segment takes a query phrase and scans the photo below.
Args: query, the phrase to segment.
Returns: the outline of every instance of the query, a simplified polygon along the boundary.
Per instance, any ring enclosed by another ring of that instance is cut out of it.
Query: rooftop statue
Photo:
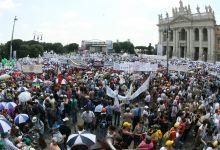
[[[196,10],[197,8],[197,13],[201,14],[200,13],[200,7],[198,5],[197,7]]]
[[[169,18],[169,15],[167,11],[166,14],[166,18]]]
[[[183,2],[181,0],[179,1],[180,7],[181,8],[183,8]]]
[[[209,12],[210,13],[212,13],[212,9],[210,5],[208,6]]]
[[[189,4],[188,6],[188,11],[190,15],[191,13],[191,9]]]
[[[174,17],[176,16],[175,8],[172,8],[172,12]]]
[[[208,13],[208,8],[209,7],[205,6],[206,13]]]

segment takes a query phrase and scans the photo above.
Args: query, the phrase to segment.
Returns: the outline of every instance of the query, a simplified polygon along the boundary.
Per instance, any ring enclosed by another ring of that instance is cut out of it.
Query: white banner
[[[169,70],[173,71],[177,71],[186,72],[188,71],[188,65],[169,65]]]
[[[150,76],[149,78],[148,76],[148,79],[142,84],[140,88],[138,88],[138,90],[133,94],[132,95],[130,98],[131,100],[134,99],[140,95],[140,94],[148,89],[149,89]]]
[[[141,62],[126,62],[122,63],[114,63],[114,65],[113,69],[116,70],[121,70],[127,72],[134,72],[138,71],[142,72],[143,70],[143,72],[152,71],[157,71],[158,67],[158,64],[145,63]]]
[[[22,67],[22,71],[25,73],[42,73],[43,72],[42,65],[23,65]]]

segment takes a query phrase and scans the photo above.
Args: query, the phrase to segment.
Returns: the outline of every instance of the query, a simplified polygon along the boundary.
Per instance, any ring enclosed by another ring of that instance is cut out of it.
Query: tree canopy
[[[122,42],[117,42],[113,43],[113,49],[114,49],[116,53],[124,53],[135,54],[134,47],[133,43],[132,43],[129,41],[126,41]]]
[[[64,46],[60,43],[50,43],[40,42],[32,40],[28,41],[24,41],[20,39],[14,39],[12,43],[13,51],[16,51],[17,55],[17,58],[27,57],[25,56],[29,55],[29,57],[38,57],[38,56],[43,54],[43,52],[52,50],[57,53],[60,54],[73,52],[78,50],[79,46],[79,45],[75,43],[71,43],[67,45]],[[0,46],[0,57],[3,58],[7,58],[8,60],[10,53],[10,45],[11,41],[6,42],[8,43],[2,44]]]
[[[139,50],[139,53],[150,55],[154,55],[155,54],[155,50],[153,46],[152,46],[150,42],[148,46],[136,46],[135,49]]]

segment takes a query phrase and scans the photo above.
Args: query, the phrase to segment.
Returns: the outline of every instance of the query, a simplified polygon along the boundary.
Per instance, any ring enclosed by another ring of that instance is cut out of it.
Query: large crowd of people
[[[0,83],[0,108],[1,112],[0,119],[0,149],[15,150],[20,149],[24,150],[39,149],[62,150],[71,149],[128,149],[151,150],[195,149],[216,150],[220,148],[220,100],[219,81],[218,76],[209,73],[211,72],[218,72],[218,67],[210,67],[212,64],[193,62],[189,63],[191,71],[166,73],[166,67],[160,66],[157,72],[138,72],[139,78],[133,78],[134,73],[128,73],[110,68],[89,66],[84,68],[76,67],[66,64],[52,63],[47,59],[42,59],[42,64],[45,68],[42,73],[26,73],[18,69],[1,69]],[[130,92],[136,92],[149,77],[150,79],[148,88],[133,99],[125,100],[119,100],[118,104],[115,103],[118,95],[125,96]],[[83,133],[89,133],[95,135],[96,140],[92,145],[90,140],[83,140],[71,135],[76,134],[84,135]],[[109,97],[106,93],[106,86],[117,92],[116,98]],[[10,126],[10,130],[5,129],[5,121]],[[172,60],[169,64],[177,64],[178,60]],[[9,103],[15,104],[14,107],[8,107]],[[29,93],[31,97],[25,100]],[[9,76],[2,78],[7,73]],[[114,60],[113,55],[110,60]],[[135,56],[135,60],[139,59]],[[19,96],[23,93],[23,97]],[[25,114],[27,118],[25,121]]]

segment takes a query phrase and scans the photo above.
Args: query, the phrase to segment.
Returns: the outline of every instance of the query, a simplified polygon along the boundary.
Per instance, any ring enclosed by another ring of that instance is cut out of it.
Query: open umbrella
[[[25,92],[20,93],[18,96],[19,101],[22,102],[26,102],[30,100],[31,100],[31,94],[29,92],[25,91]]]
[[[41,83],[44,82],[40,79],[36,78],[32,81],[35,83]]]
[[[17,104],[13,102],[8,102],[5,107],[5,109],[12,110],[17,106]]]
[[[89,133],[85,131],[78,131],[78,134],[72,134],[68,137],[67,142],[68,143],[66,143],[69,150],[75,145],[85,145],[90,146],[96,143],[96,135]]]
[[[20,123],[25,123],[29,120],[29,116],[26,114],[18,114],[14,119],[14,123],[17,125],[22,124]]]
[[[50,86],[54,83],[52,81],[46,80],[44,82],[45,87],[46,86]]]
[[[103,105],[99,104],[101,105],[97,105],[95,108],[94,112],[101,112],[103,107]]]
[[[17,91],[20,92],[28,91],[29,90],[25,87],[19,87]]]
[[[61,82],[61,85],[66,85],[67,83],[67,82],[64,78]]]
[[[5,80],[10,78],[11,76],[7,74],[4,74],[0,76],[0,80]]]
[[[5,109],[6,103],[7,102],[1,102],[0,105],[0,110],[1,110]]]
[[[0,119],[0,133],[6,133],[10,130],[11,130],[10,122],[8,122],[8,121],[4,119]]]
[[[0,121],[2,119],[7,121],[8,120],[4,117],[6,116],[0,115]]]

